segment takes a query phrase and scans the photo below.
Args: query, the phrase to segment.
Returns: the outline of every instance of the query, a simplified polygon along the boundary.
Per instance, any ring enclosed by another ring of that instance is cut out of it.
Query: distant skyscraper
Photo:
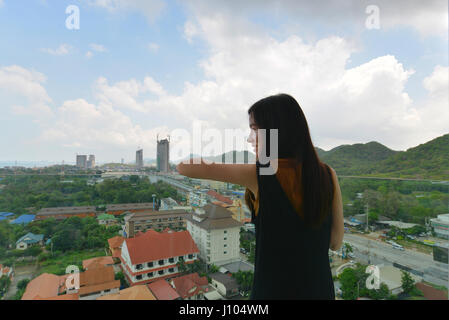
[[[121,158],[121,163],[123,166],[124,162],[124,158]]]
[[[89,158],[87,162],[87,168],[94,168],[95,166],[95,155],[89,155]]]
[[[139,170],[140,169],[143,167],[143,149],[140,149],[136,151],[136,166]]]
[[[87,168],[87,155],[77,155],[76,158],[76,166],[80,168]]]
[[[161,172],[169,172],[170,169],[169,164],[169,139],[166,139],[162,140],[157,140],[157,170]]]

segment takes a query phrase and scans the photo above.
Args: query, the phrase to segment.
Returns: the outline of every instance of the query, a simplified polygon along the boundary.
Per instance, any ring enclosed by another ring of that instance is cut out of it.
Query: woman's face
[[[257,135],[257,127],[254,121],[253,116],[251,113],[249,117],[249,122],[250,132],[247,142],[250,143],[253,148],[254,154],[255,152],[257,156],[257,146],[258,142]]]

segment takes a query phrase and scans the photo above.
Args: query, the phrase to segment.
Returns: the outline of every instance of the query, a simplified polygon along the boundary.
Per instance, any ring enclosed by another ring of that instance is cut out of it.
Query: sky
[[[327,151],[340,145],[376,141],[394,150],[404,151],[449,132],[448,61],[448,2],[443,0],[347,0],[286,1],[194,0],[178,1],[152,0],[0,0],[0,123],[3,133],[0,137],[0,161],[47,161],[73,163],[77,154],[95,154],[97,163],[134,161],[137,148],[144,148],[144,158],[156,158],[156,140],[171,135],[171,160],[183,158],[185,149],[199,155],[188,140],[176,140],[175,132],[186,132],[193,140],[195,123],[202,127],[203,150],[215,155],[231,150],[232,146],[212,140],[210,132],[223,138],[227,129],[249,133],[247,109],[257,100],[276,93],[288,93],[297,100],[306,116],[314,145]]]

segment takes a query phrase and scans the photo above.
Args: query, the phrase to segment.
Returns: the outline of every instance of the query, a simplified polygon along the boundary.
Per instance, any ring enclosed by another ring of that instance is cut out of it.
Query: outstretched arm
[[[191,160],[189,164],[181,163],[177,165],[177,171],[181,174],[192,178],[205,179],[227,182],[243,186],[249,188],[256,195],[258,190],[257,181],[256,164],[217,164],[213,163],[209,164],[205,163],[201,157],[201,163],[196,164]]]
[[[337,251],[341,247],[344,235],[344,224],[343,209],[341,192],[337,177],[335,172],[331,167],[332,176],[334,184],[334,194],[332,208],[332,224],[331,229],[330,250]]]

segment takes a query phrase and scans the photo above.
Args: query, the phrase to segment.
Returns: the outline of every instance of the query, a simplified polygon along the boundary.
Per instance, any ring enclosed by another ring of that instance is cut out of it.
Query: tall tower
[[[76,166],[80,168],[86,169],[87,167],[87,155],[77,155],[76,158]]]
[[[157,137],[157,170],[161,172],[166,172],[166,173],[170,171],[169,162],[169,141],[170,137],[168,135],[168,139],[160,140]]]
[[[136,165],[137,169],[141,169],[143,166],[143,149],[138,149],[136,152]]]
[[[90,168],[94,168],[95,166],[95,155],[89,155],[89,157],[87,163],[87,167]]]

